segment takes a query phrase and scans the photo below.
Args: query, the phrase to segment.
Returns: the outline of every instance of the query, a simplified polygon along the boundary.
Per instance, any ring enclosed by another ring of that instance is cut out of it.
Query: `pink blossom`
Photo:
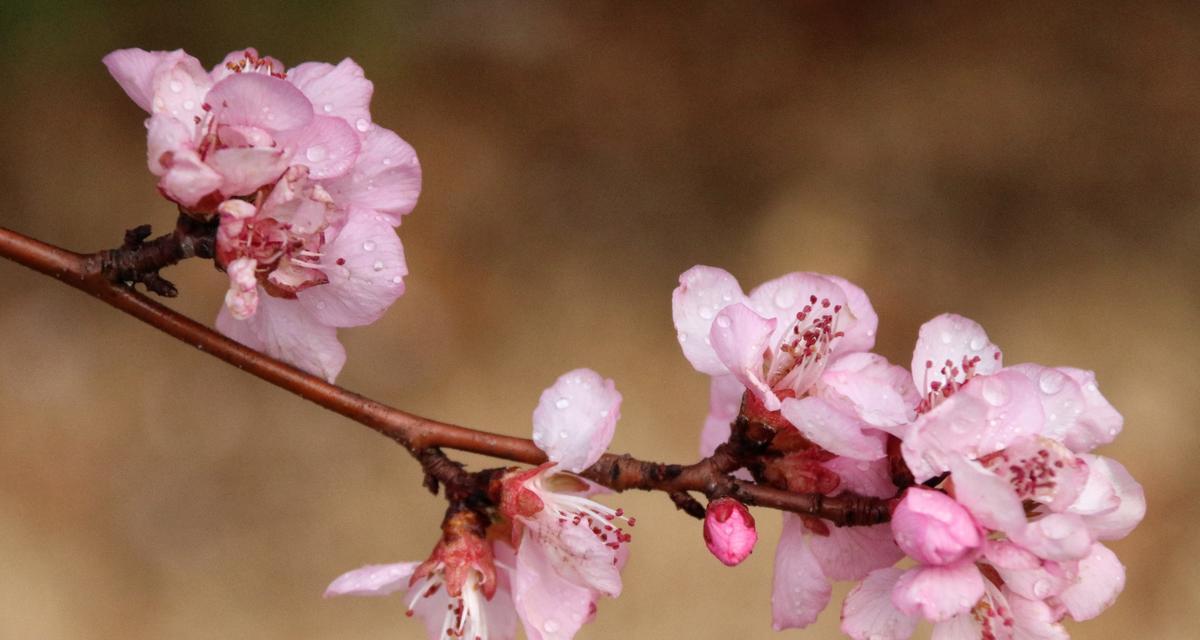
[[[425,623],[429,640],[439,640],[456,637],[484,640],[514,640],[516,636],[516,620],[511,572],[512,551],[504,542],[488,542],[467,536],[460,538],[468,548],[459,548],[440,542],[429,559],[422,563],[406,563],[365,566],[341,575],[330,584],[324,597],[345,595],[378,596],[404,591],[408,597],[408,615],[417,615]]]
[[[941,492],[915,487],[906,490],[904,497],[893,513],[891,523],[892,530],[898,545],[907,554],[924,565],[946,565],[955,563],[982,546],[983,540],[982,531],[966,509]]]
[[[402,248],[393,228],[414,205],[420,190],[421,170],[411,147],[390,131],[372,123],[369,108],[373,85],[349,58],[336,65],[309,62],[287,71],[282,63],[248,48],[231,53],[209,73],[183,51],[153,52],[127,48],[105,56],[105,65],[129,96],[148,113],[148,158],[151,172],[159,177],[159,191],[198,218],[220,214],[216,262],[230,274],[230,288],[217,327],[242,343],[333,381],[346,357],[335,329],[372,323],[404,292],[403,279],[407,272]]]
[[[537,468],[508,475],[502,482],[501,512],[512,521],[517,558],[515,578],[517,610],[530,637],[546,639],[570,638],[589,619],[598,596],[618,597],[622,588],[620,572],[627,557],[630,537],[619,524],[623,519],[631,527],[636,520],[589,498],[607,490],[575,475],[595,463],[609,446],[618,419],[621,397],[613,382],[586,368],[567,372],[543,393],[533,415],[533,439],[551,461]]]
[[[753,550],[758,538],[754,520],[748,509],[740,502],[732,498],[720,498],[709,503],[704,521],[703,533],[707,548],[719,560],[728,566],[735,566],[747,558]]]

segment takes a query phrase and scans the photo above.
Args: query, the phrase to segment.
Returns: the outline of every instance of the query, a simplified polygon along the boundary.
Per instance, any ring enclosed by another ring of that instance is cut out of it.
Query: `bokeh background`
[[[253,45],[286,61],[357,59],[375,83],[374,118],[415,144],[426,173],[422,201],[400,230],[410,263],[409,292],[378,325],[341,333],[351,356],[340,383],[399,407],[458,423],[524,436],[540,390],[568,369],[588,365],[617,380],[625,399],[614,450],[690,462],[707,404],[707,378],[693,371],[675,344],[669,298],[679,273],[698,262],[726,267],[748,286],[793,269],[841,274],[867,289],[882,319],[878,350],[905,364],[921,321],[949,309],[980,320],[1011,362],[1034,361],[1095,369],[1106,394],[1126,416],[1126,433],[1103,453],[1121,459],[1146,487],[1150,511],[1140,530],[1114,546],[1129,568],[1127,592],[1100,620],[1071,627],[1079,639],[1200,637],[1198,369],[1200,362],[1200,4],[1178,3],[502,3],[244,2],[97,4],[69,1],[0,5],[0,195],[0,224],[82,251],[115,246],[125,228],[149,221],[166,230],[175,218],[145,170],[143,115],[108,77],[99,59],[112,48],[185,48],[211,65],[232,49]],[[418,638],[400,600],[320,599],[330,578],[361,564],[424,558],[433,544],[443,503],[420,490],[417,465],[389,441],[222,364],[46,278],[0,262],[0,638]],[[761,547],[743,566],[727,570],[705,553],[698,523],[674,511],[663,495],[627,494],[616,499],[639,518],[624,596],[607,602],[580,638],[770,637],[770,575],[778,515],[761,511]],[[201,320],[214,318],[225,285],[211,266],[195,260],[168,273],[184,293],[171,305]],[[812,628],[786,637],[836,638],[836,605]]]

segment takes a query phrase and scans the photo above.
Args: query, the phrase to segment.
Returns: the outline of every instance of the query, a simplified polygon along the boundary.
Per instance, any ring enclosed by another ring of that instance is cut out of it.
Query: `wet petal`
[[[1002,362],[999,348],[991,343],[982,327],[972,320],[955,314],[942,314],[922,325],[914,352],[911,369],[918,391],[923,395],[931,390],[930,383],[944,380],[939,373],[947,360],[955,367],[961,367],[964,358],[981,358],[975,366],[975,373],[983,375],[992,374],[1000,369]],[[965,376],[961,373],[954,379],[961,383]]]
[[[721,309],[717,314],[709,335],[713,351],[727,370],[758,397],[770,412],[780,409],[779,399],[763,377],[763,354],[776,323],[775,319],[765,319],[743,304],[737,303]]]
[[[911,636],[917,623],[917,619],[901,612],[892,604],[891,596],[895,583],[905,571],[898,568],[886,568],[874,571],[848,594],[843,604],[841,631],[854,640],[905,640]]]
[[[312,105],[300,90],[285,80],[257,73],[232,74],[214,85],[206,99],[218,123],[225,125],[246,125],[274,131],[280,131],[305,126],[314,118]]]
[[[411,562],[392,564],[370,565],[345,573],[334,580],[326,589],[323,597],[331,597],[345,595],[368,596],[381,596],[407,589],[413,572],[420,563]]]
[[[1125,585],[1125,569],[1114,553],[1102,544],[1097,543],[1092,546],[1089,554],[1079,562],[1077,578],[1075,583],[1059,594],[1059,599],[1075,621],[1083,621],[1096,617],[1115,602]]]
[[[606,450],[613,436],[622,398],[613,381],[589,369],[577,369],[563,375],[550,387],[543,392],[533,415],[533,441],[555,462],[568,471],[579,472],[594,464]]]
[[[868,461],[885,457],[884,434],[871,429],[870,425],[854,416],[840,411],[830,403],[821,398],[810,396],[798,400],[794,398],[785,399],[782,404],[782,414],[809,440],[836,455]]]
[[[803,628],[814,622],[820,613],[829,603],[832,590],[829,582],[822,573],[820,565],[807,544],[804,526],[799,517],[785,512],[782,531],[775,558],[772,597],[773,628],[777,631],[789,628]]]
[[[965,560],[956,564],[939,567],[922,567],[911,569],[899,578],[892,593],[892,600],[897,609],[909,615],[920,614],[927,619],[934,621],[944,621],[971,610],[985,592],[984,578],[971,560]]]
[[[889,526],[884,524],[875,526],[832,527],[828,536],[813,535],[809,539],[809,545],[825,576],[831,580],[861,580],[874,570],[892,566],[905,556],[893,539]]]
[[[678,287],[674,291],[672,297],[673,318],[679,342],[685,356],[698,371],[711,375],[721,375],[729,372],[711,346],[710,331],[717,313],[730,304],[742,302],[745,298],[737,281],[732,275],[722,269],[698,265],[681,274]]]
[[[361,148],[361,144],[353,129],[340,118],[324,116],[317,116],[307,125],[279,133],[276,137],[276,141],[289,159],[289,164],[307,166],[311,177],[318,180],[335,178],[346,174],[354,165]]]
[[[333,382],[345,363],[346,353],[337,337],[335,328],[318,322],[308,314],[298,302],[272,297],[260,288],[258,312],[249,319],[241,321],[234,319],[223,305],[215,327],[225,335],[307,372]]]
[[[335,239],[322,249],[321,268],[329,280],[327,284],[311,287],[300,292],[298,298],[312,316],[325,325],[340,327],[349,327],[369,324],[376,321],[405,291],[403,278],[408,272],[402,245],[392,226],[367,212],[352,211],[345,225]]]

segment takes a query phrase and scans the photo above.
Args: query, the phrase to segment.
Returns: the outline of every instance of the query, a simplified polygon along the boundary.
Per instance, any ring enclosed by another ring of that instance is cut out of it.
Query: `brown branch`
[[[140,242],[149,233],[134,229],[125,249],[88,255],[77,254],[0,227],[0,256],[62,281],[178,339],[292,393],[364,425],[397,442],[420,460],[432,479],[444,484],[454,472],[436,459],[435,448],[455,449],[533,465],[547,461],[543,452],[530,440],[476,430],[407,413],[339,387],[246,347],[138,293],[127,283],[146,282],[144,274],[157,271],[190,255],[211,255],[211,244],[205,246],[203,236],[211,230],[183,220],[173,233],[147,243]],[[647,462],[624,455],[607,454],[581,475],[617,491],[636,489],[672,493],[701,492],[710,498],[730,495],[748,504],[822,517],[840,525],[857,525],[887,521],[888,505],[882,500],[844,494],[836,497],[793,493],[731,478],[732,462],[724,453],[687,466]]]

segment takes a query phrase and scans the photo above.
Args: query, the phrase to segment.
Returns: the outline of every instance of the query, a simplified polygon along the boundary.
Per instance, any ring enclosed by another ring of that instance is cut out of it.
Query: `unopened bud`
[[[902,550],[922,564],[942,566],[953,563],[979,548],[983,542],[983,535],[970,513],[955,500],[938,491],[914,487],[907,490],[902,500],[893,513],[891,524],[894,538]]]
[[[704,539],[709,550],[717,559],[728,566],[734,566],[740,563],[750,555],[757,540],[754,518],[742,503],[732,498],[724,497],[709,503],[704,523]]]

